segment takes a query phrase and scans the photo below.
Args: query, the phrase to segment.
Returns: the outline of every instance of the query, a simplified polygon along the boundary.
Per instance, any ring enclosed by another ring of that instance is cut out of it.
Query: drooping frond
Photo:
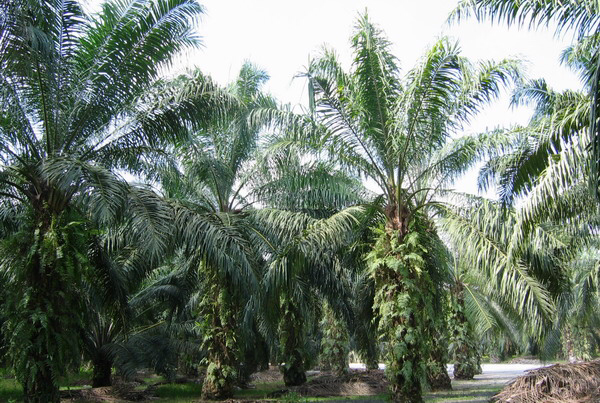
[[[600,24],[600,6],[596,0],[525,0],[521,1],[515,0],[462,0],[449,17],[450,21],[464,19],[473,15],[480,20],[488,19],[494,22],[505,22],[509,25],[527,25],[531,28],[541,25],[548,25],[556,22],[556,32],[560,33],[572,29],[578,34],[580,38],[592,32],[596,32]]]
[[[570,147],[565,148],[559,153],[548,156],[548,164],[542,174],[540,174],[536,181],[535,186],[528,195],[527,200],[520,210],[525,221],[532,223],[539,217],[541,217],[554,208],[559,208],[565,205],[558,200],[567,192],[568,192],[580,183],[585,180],[585,163],[587,155],[585,141],[585,135],[578,141],[571,143]]]
[[[513,243],[514,231],[521,231],[516,222],[514,212],[505,212],[499,206],[487,201],[481,201],[479,205],[459,211],[441,206],[440,227],[455,245],[461,245],[461,260],[466,264],[481,269],[498,293],[506,296],[513,309],[528,320],[532,331],[539,336],[550,319],[555,308],[550,294],[540,279],[535,278],[531,264],[519,251],[518,244]]]

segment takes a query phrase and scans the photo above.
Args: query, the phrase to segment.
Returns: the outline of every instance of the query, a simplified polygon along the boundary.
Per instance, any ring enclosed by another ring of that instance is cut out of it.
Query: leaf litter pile
[[[551,403],[600,402],[600,359],[588,362],[571,364],[558,364],[530,371],[526,374],[517,378],[500,392],[492,398],[492,402],[505,403],[536,403],[540,402]]]
[[[341,376],[333,374],[329,372],[321,372],[311,376],[307,382],[301,386],[289,387],[272,393],[270,397],[277,397],[291,392],[301,396],[308,397],[352,396],[369,396],[382,394],[388,392],[389,383],[385,376],[383,371],[378,370],[374,371],[355,370],[351,370],[346,374]],[[252,376],[252,383],[272,382],[282,380],[281,372],[278,369],[270,370],[257,373]]]
[[[387,393],[389,384],[383,372],[379,370],[374,371],[351,371],[347,374],[342,376],[338,376],[328,373],[324,373],[310,380],[305,384],[294,388],[295,392],[302,396],[320,397],[337,396],[366,396]]]

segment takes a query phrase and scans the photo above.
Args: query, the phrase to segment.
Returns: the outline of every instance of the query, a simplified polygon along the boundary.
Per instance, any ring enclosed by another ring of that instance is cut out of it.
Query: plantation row
[[[306,69],[310,107],[302,114],[262,91],[269,74],[248,62],[234,81],[224,88],[196,69],[171,78],[163,75],[180,52],[201,44],[193,28],[203,10],[195,0],[138,0],[105,2],[98,14],[88,15],[77,0],[11,0],[0,3],[0,288],[0,360],[23,387],[25,402],[59,402],[59,379],[85,365],[93,366],[93,387],[111,385],[113,371],[125,379],[146,368],[173,379],[178,374],[203,378],[202,397],[222,400],[247,383],[252,373],[278,363],[287,386],[306,383],[306,370],[316,366],[344,375],[350,351],[371,369],[385,361],[393,401],[421,402],[426,389],[451,387],[445,363],[455,362],[454,377],[470,380],[480,369],[481,355],[502,359],[517,352],[571,360],[595,357],[599,347],[598,140],[600,11],[595,1],[463,0],[450,18],[455,21],[474,15],[477,19],[538,25],[553,21],[558,31],[573,30],[577,40],[563,54],[563,62],[581,74],[584,90],[556,92],[544,80],[525,77],[520,60],[471,61],[462,56],[458,44],[445,37],[435,43],[411,70],[401,73],[387,37],[364,14],[357,19],[350,43],[354,61],[349,69],[341,65],[332,49],[324,50]],[[513,93],[513,103],[536,106],[529,125],[463,136],[462,129],[506,88]],[[480,163],[479,186],[498,190],[499,199],[492,200],[452,191],[453,181]]]

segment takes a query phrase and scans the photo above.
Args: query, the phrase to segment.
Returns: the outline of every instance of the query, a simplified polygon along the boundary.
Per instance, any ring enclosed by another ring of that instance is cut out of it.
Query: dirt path
[[[524,374],[528,370],[539,368],[542,364],[482,364],[483,373],[475,376],[474,380],[468,381],[452,380],[453,391],[429,393],[425,401],[439,403],[443,402],[462,403],[481,403],[488,402],[490,398],[500,390],[513,379]],[[449,372],[452,377],[452,366],[449,366]]]
[[[426,396],[426,402],[437,403],[447,402],[450,403],[481,403],[488,402],[490,398],[500,390],[513,379],[532,369],[539,368],[542,364],[482,364],[483,374],[477,375],[474,380],[466,381],[452,380],[453,391],[430,392]],[[354,402],[368,403],[385,401],[365,397],[364,399],[352,400]],[[448,365],[449,375],[452,377],[453,369],[452,365]],[[335,400],[334,403],[341,403],[348,400]]]

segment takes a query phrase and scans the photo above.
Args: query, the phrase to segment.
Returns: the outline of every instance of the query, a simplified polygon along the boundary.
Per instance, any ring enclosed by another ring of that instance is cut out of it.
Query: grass
[[[191,383],[186,383],[184,384],[165,384],[157,386],[155,393],[157,397],[161,398],[161,401],[176,402],[187,402],[192,399],[197,400],[201,394],[202,386],[201,384]]]
[[[255,384],[255,388],[249,389],[237,390],[233,398],[259,400],[264,399],[298,403],[355,401],[382,402],[389,400],[387,394],[371,396],[345,396],[323,397],[303,397],[291,392],[278,398],[268,398],[268,395],[286,388],[282,381]],[[460,401],[486,401],[500,390],[502,385],[481,384],[477,385],[461,386],[457,389],[450,391],[431,392],[426,395],[425,401],[429,403],[436,403]],[[156,387],[155,393],[158,398],[157,402],[164,403],[187,403],[199,401],[201,395],[202,385],[197,383],[173,384],[163,384]],[[0,372],[0,402],[22,401],[22,389],[17,381]],[[82,371],[60,380],[61,389],[79,389],[88,387],[91,377],[91,371]],[[162,377],[150,376],[144,379],[147,385],[162,381]]]
[[[359,401],[367,399],[370,401],[386,401],[388,396],[384,394],[375,396],[354,396],[312,397],[303,397],[291,392],[278,398],[268,398],[267,396],[272,393],[279,390],[286,389],[282,381],[277,382],[255,384],[256,388],[239,390],[235,392],[234,398],[241,399],[249,399],[260,400],[262,399],[275,400],[282,402],[306,403],[336,401]],[[161,399],[156,402],[165,403],[186,403],[196,401],[199,399],[202,390],[201,384],[166,384],[158,386],[156,390],[156,395]]]
[[[2,377],[0,380],[0,402],[8,402],[12,400],[22,400],[23,396],[22,388],[20,384],[16,380]]]
[[[494,395],[501,390],[501,386],[482,386],[478,387],[456,389],[451,391],[440,391],[427,394],[425,401],[429,403],[435,403],[459,401],[487,401]]]

